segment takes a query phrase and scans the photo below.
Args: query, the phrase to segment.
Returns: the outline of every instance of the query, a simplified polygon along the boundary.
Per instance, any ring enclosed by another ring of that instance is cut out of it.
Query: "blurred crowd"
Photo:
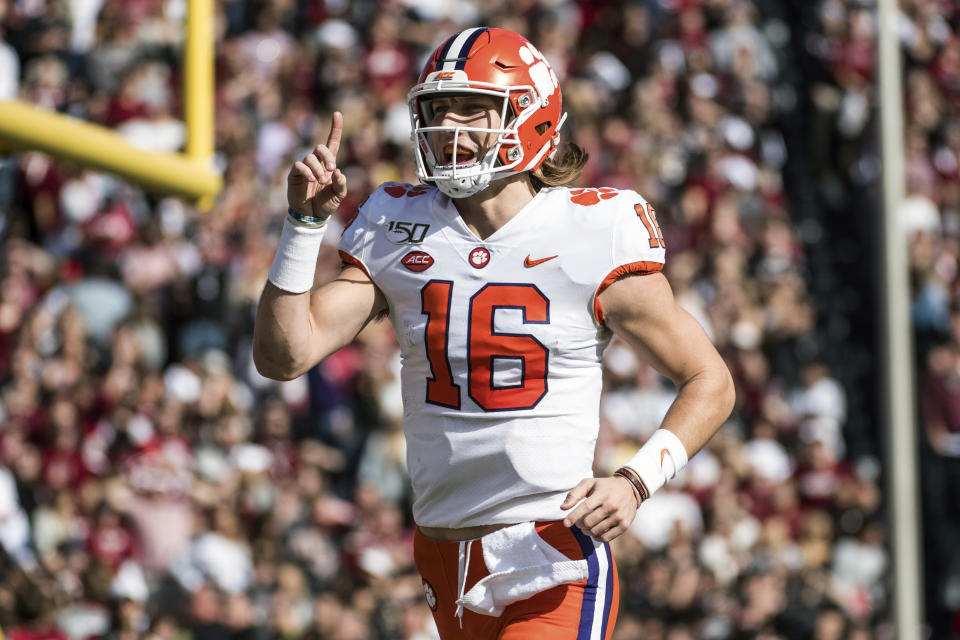
[[[735,375],[739,402],[731,419],[679,479],[644,504],[633,527],[615,543],[623,596],[616,640],[771,639],[861,640],[891,637],[888,539],[879,459],[866,448],[849,446],[848,393],[819,337],[825,312],[812,284],[810,250],[820,230],[797,224],[787,176],[799,159],[785,134],[803,104],[812,105],[829,148],[815,158],[852,185],[876,182],[874,7],[869,0],[811,2],[807,21],[791,21],[775,2],[732,0],[491,0],[219,0],[216,4],[216,161],[226,185],[210,211],[143,191],[115,177],[29,151],[0,161],[0,625],[9,638],[276,638],[428,640],[437,636],[412,560],[412,526],[402,433],[397,346],[389,322],[371,323],[354,343],[299,379],[278,383],[259,376],[249,355],[253,318],[283,220],[286,174],[292,161],[325,138],[332,110],[345,112],[345,135],[339,162],[351,186],[344,217],[385,179],[416,183],[405,97],[426,55],[448,34],[477,23],[525,33],[544,53],[560,77],[569,118],[565,133],[591,154],[581,185],[634,188],[656,205],[668,248],[667,274],[678,299],[705,327]],[[922,406],[943,545],[960,522],[960,312],[957,261],[960,244],[960,37],[957,12],[949,1],[904,0],[901,29],[907,87],[908,218],[923,385]],[[16,98],[113,128],[141,148],[176,152],[187,135],[180,116],[185,0],[0,0],[0,100]],[[658,425],[675,391],[624,344],[614,342],[606,353],[596,473],[606,475],[623,463]],[[960,570],[938,574],[940,629],[948,630],[960,604]],[[799,50],[813,65],[809,84],[788,83]],[[334,244],[322,250],[318,268],[328,276],[340,267]]]
[[[933,637],[960,637],[960,559],[953,549],[960,530],[960,272],[960,118],[960,8],[955,3],[935,0],[902,0],[898,24],[903,68],[906,199],[898,213],[910,255],[911,313],[915,337],[921,480],[923,493],[926,609]],[[817,158],[822,184],[833,183],[823,189],[854,210],[856,197],[878,187],[880,175],[876,44],[877,28],[873,3],[831,0],[819,3],[816,28],[806,43],[817,72],[809,94],[820,143]],[[878,194],[874,194],[874,212],[879,212]]]

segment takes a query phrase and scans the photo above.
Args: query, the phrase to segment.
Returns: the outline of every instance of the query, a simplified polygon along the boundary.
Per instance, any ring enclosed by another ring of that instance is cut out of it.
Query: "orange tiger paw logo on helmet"
[[[615,197],[620,194],[617,189],[606,187],[600,188],[585,188],[575,189],[570,191],[571,201],[576,204],[584,206],[589,206],[597,204],[602,200],[607,200]]]

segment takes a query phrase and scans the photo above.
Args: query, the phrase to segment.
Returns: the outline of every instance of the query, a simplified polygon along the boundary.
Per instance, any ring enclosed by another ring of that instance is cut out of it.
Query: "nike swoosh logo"
[[[524,266],[528,268],[533,267],[558,257],[558,255],[555,255],[535,260],[531,260],[529,253],[524,260]]]
[[[668,449],[663,448],[660,454],[660,463],[661,471],[663,468],[663,464],[665,456],[669,454],[669,453]]]

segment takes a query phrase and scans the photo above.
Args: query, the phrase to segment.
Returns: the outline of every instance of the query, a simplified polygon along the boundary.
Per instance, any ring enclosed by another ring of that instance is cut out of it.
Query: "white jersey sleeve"
[[[381,184],[360,206],[352,218],[347,221],[338,245],[340,256],[345,263],[361,267],[376,283],[377,259],[382,253],[382,247],[377,247],[378,233],[390,243],[386,247],[411,246],[421,244],[430,225],[416,221],[395,220],[393,214],[422,209],[424,204],[435,191],[433,187],[393,182]]]
[[[376,208],[376,202],[381,191],[379,188],[360,205],[352,217],[347,220],[338,244],[338,251],[344,263],[360,267],[369,275],[370,271],[367,265],[371,241],[373,234],[368,221],[368,213]]]
[[[603,256],[610,261],[597,286],[594,308],[597,321],[603,323],[603,311],[598,298],[603,291],[619,278],[632,273],[654,273],[662,270],[665,262],[665,245],[653,206],[633,190],[623,190],[605,208],[604,214],[611,217],[610,223],[610,238],[612,245],[610,252]]]
[[[615,269],[622,269],[628,272],[639,271],[650,272],[661,271],[665,261],[665,248],[661,231],[658,224],[653,206],[635,191],[621,191],[624,200],[616,211],[616,221],[613,236],[613,258]]]

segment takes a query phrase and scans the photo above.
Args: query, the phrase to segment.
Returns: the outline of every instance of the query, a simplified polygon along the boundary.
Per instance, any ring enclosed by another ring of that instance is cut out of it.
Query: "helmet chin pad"
[[[432,173],[429,177],[421,176],[422,180],[435,183],[439,190],[451,198],[464,198],[477,194],[487,187],[495,179],[506,176],[502,173],[484,171],[484,167],[495,163],[497,156],[499,145],[495,145],[492,149],[488,150],[480,161],[466,165],[450,166],[432,166]]]
[[[468,177],[452,178],[438,177],[433,180],[440,191],[451,198],[458,199],[472,196],[484,190],[492,181],[493,176],[489,173],[485,173]]]

